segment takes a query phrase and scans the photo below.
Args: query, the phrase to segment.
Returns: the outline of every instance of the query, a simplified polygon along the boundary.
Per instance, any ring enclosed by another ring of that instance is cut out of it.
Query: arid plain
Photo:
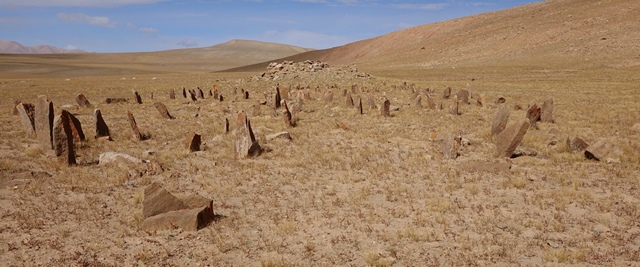
[[[121,266],[125,265],[214,266],[422,266],[500,265],[523,266],[562,265],[633,266],[640,262],[640,107],[638,96],[640,80],[638,2],[613,0],[586,4],[582,1],[551,1],[414,28],[336,48],[298,54],[285,60],[327,62],[329,66],[315,71],[286,69],[262,76],[269,62],[243,67],[260,61],[238,63],[234,71],[208,73],[198,56],[180,64],[186,68],[173,71],[153,63],[124,65],[129,55],[0,56],[2,65],[0,115],[0,260],[8,266],[45,265]],[[34,103],[40,94],[52,100],[56,114],[65,108],[80,120],[87,140],[75,144],[78,166],[60,164],[50,150],[28,135],[19,117],[11,114],[15,100]],[[196,232],[177,229],[146,232],[143,228],[144,189],[155,181],[177,196],[197,194],[213,200],[214,222]],[[553,123],[539,122],[525,134],[513,158],[496,157],[496,138],[491,135],[491,124],[501,108],[510,110],[508,126],[524,122],[530,102],[540,105],[549,97],[554,100]],[[242,109],[249,115],[256,138],[265,151],[260,156],[239,160],[234,157],[235,118]],[[619,157],[599,161],[585,158],[584,150],[571,151],[565,139],[577,137],[591,144],[603,139],[623,153]],[[291,88],[290,104],[298,106],[296,127],[283,124],[282,108],[274,111],[268,100],[277,86]],[[143,164],[97,164],[101,153],[122,152],[162,167],[151,171]],[[470,104],[459,104],[460,116],[448,111],[454,100],[442,98],[446,88],[471,91]],[[459,132],[462,140],[456,159],[444,157],[442,135]],[[114,141],[95,140],[94,107],[101,110]],[[149,140],[133,141],[126,111],[132,111],[141,131],[151,135]],[[202,151],[189,153],[184,145],[187,131],[202,134]],[[393,108],[388,118],[366,104],[370,96],[379,108],[387,98]],[[182,97],[182,89],[202,88],[206,97],[193,101]],[[84,93],[94,108],[79,108],[74,103],[75,94]],[[153,105],[161,101],[176,119],[164,119]],[[346,104],[345,90],[356,102],[362,97],[363,113]],[[265,136],[282,131],[288,131],[292,139],[269,139]],[[215,83],[224,101],[215,100],[207,94]],[[128,98],[126,103],[106,104],[107,97]],[[170,64],[173,56],[156,54],[153,58]],[[297,85],[312,98],[298,100]],[[427,98],[443,106],[443,110],[429,108]],[[132,89],[140,93],[143,104],[135,104]],[[225,133],[224,119],[231,121],[230,133]],[[323,95],[332,91],[334,101],[328,102]],[[169,90],[175,90],[177,99],[169,99]],[[415,95],[422,96],[422,107],[417,105]],[[242,90],[250,92],[248,100],[241,97]],[[505,168],[486,168],[482,166],[509,166]],[[482,94],[483,106],[476,104]]]

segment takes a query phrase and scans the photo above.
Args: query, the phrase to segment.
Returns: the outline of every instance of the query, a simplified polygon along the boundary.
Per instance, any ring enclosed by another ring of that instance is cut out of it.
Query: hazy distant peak
[[[48,54],[71,53],[87,53],[86,51],[80,50],[69,50],[47,45],[25,46],[21,44],[14,41],[0,40],[0,53],[9,54]]]

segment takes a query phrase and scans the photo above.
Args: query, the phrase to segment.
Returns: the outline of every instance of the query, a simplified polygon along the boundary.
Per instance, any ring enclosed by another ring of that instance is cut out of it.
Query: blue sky
[[[238,0],[62,0],[0,0],[0,40],[10,40],[29,46],[46,44],[69,49],[80,49],[92,52],[137,52],[209,46],[235,39],[245,39],[281,43],[316,49],[329,48],[364,39],[378,36],[404,28],[517,6],[538,1],[530,0],[425,0],[421,1],[403,0]]]

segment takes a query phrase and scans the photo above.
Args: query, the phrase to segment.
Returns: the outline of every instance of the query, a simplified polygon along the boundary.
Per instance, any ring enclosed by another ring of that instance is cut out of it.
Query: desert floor
[[[286,77],[276,81],[255,79],[255,73],[186,74],[32,79],[7,79],[0,81],[0,124],[0,262],[7,266],[39,265],[138,266],[153,265],[190,266],[423,266],[512,265],[527,266],[563,264],[633,266],[640,262],[640,124],[639,77],[635,72],[583,70],[528,70],[518,71],[458,69],[449,71],[371,72],[371,79],[342,75]],[[36,139],[28,137],[19,117],[10,114],[15,99],[33,103],[43,94],[53,101],[57,114],[64,106],[81,121],[88,141],[76,144],[79,166],[63,166]],[[198,194],[213,199],[217,221],[195,233],[176,229],[149,233],[141,230],[144,187],[155,181],[174,194]],[[553,97],[555,123],[542,123],[527,132],[518,150],[529,154],[515,158],[496,158],[490,124],[498,111],[497,96],[504,96],[511,113],[509,124],[524,121],[527,104]],[[273,93],[276,85],[309,87],[313,100],[304,100],[296,128],[286,128],[279,113],[263,105],[259,114],[251,114],[251,106]],[[235,160],[232,133],[224,133],[224,117],[233,122],[239,109],[247,111],[260,145],[271,150],[253,159]],[[603,138],[625,152],[619,161],[590,161],[580,152],[570,152],[564,140],[578,136],[591,143]],[[342,89],[350,91],[353,84],[358,84],[353,99],[371,94],[379,107],[383,96],[400,109],[387,118],[364,104],[364,115],[345,105]],[[110,151],[122,152],[160,164],[165,171],[151,174],[134,165],[97,165],[99,154]],[[446,111],[452,100],[442,100],[442,91],[449,85],[454,93],[463,87],[485,96],[485,106],[461,104],[462,115],[455,116]],[[84,93],[94,106],[99,107],[115,141],[94,140],[93,108],[73,107],[75,93]],[[437,135],[459,131],[469,144],[461,147],[458,159],[444,159]],[[180,87],[210,89],[215,82],[225,99],[222,103],[209,97],[195,102],[182,98]],[[439,111],[415,106],[412,88],[424,93],[429,87],[436,102],[444,101],[445,110]],[[183,142],[187,131],[203,134],[204,150],[188,154]],[[141,130],[152,135],[148,141],[132,141],[126,111],[132,111]],[[511,162],[510,170],[470,171],[465,163]],[[163,102],[176,120],[163,119],[152,103]],[[294,139],[266,141],[265,135],[287,130]],[[105,97],[129,97],[128,103],[105,104]],[[334,101],[327,104],[321,98],[326,89],[333,91]],[[133,103],[131,89],[141,92],[143,104]],[[248,101],[233,93],[234,88],[251,92]],[[170,89],[176,89],[177,99],[169,99]],[[524,110],[513,109],[519,103]]]

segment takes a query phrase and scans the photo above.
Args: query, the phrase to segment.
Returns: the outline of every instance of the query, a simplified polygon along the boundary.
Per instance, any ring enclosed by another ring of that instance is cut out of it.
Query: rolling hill
[[[16,42],[12,41],[0,40],[0,54],[48,54],[71,53],[87,53],[86,51],[80,50],[69,50],[47,45],[30,46],[26,46]]]

